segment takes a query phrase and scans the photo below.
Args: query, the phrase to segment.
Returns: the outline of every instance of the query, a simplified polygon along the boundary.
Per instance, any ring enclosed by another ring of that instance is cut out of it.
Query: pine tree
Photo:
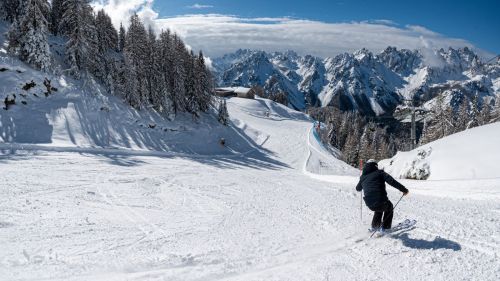
[[[350,114],[352,113],[342,114],[342,125],[340,128],[338,136],[338,148],[342,150],[345,145],[349,132],[351,122],[350,119]]]
[[[349,164],[353,166],[357,166],[358,165],[359,155],[359,145],[357,141],[357,139],[354,134],[350,134],[347,138],[345,145],[343,149],[343,159]]]
[[[434,114],[433,126],[429,128],[429,140],[431,141],[439,139],[444,137],[454,132],[455,121],[454,120],[454,113],[452,108],[444,103],[444,98],[442,95],[438,95],[435,100],[437,100],[432,110]]]
[[[128,86],[126,89],[126,97],[130,104],[139,109],[146,99],[148,94],[147,87],[145,65],[147,61],[147,45],[148,39],[146,29],[136,13],[130,17],[130,26],[125,39],[124,54],[126,65],[126,74]]]
[[[26,0],[2,0],[2,2],[0,5],[0,10],[2,10],[4,19],[12,23],[16,20],[20,23],[22,15],[26,12],[24,10],[26,6]]]
[[[500,97],[498,97],[495,99],[495,103],[493,112],[491,113],[492,117],[491,116],[490,122],[495,122],[500,121]]]
[[[20,50],[20,44],[21,35],[19,23],[17,19],[14,19],[14,20],[10,27],[9,31],[7,35],[8,47],[9,52],[13,54],[19,54]]]
[[[423,145],[429,142],[430,142],[430,140],[429,129],[427,120],[424,117],[424,123],[421,135],[419,141],[419,146]]]
[[[148,31],[148,40],[145,51],[146,49],[145,60],[146,58],[145,67],[145,77],[147,85],[147,97],[150,104],[154,104],[155,100],[158,95],[156,92],[158,90],[154,87],[155,81],[156,83],[155,72],[156,67],[155,64],[157,63],[156,56],[156,49],[157,45],[156,38],[156,34],[151,26],[149,26]]]
[[[172,39],[172,67],[173,71],[170,78],[171,82],[171,99],[173,106],[174,114],[176,114],[180,111],[182,111],[186,108],[185,105],[186,102],[185,97],[186,97],[185,90],[186,90],[185,83],[186,79],[185,58],[185,53],[187,52],[184,45],[175,33]]]
[[[104,54],[108,51],[113,50],[118,50],[118,34],[112,23],[111,18],[106,14],[104,10],[100,10],[97,14],[96,19],[96,26],[98,42],[98,48],[100,54]]]
[[[467,96],[464,96],[458,110],[458,116],[456,124],[457,126],[457,130],[460,131],[467,129],[470,118],[469,111],[469,100]]]
[[[154,108],[162,113],[166,109],[163,105],[164,103],[163,96],[168,95],[166,88],[166,81],[162,72],[162,68],[161,64],[162,60],[162,49],[161,40],[155,38],[152,48],[151,55],[151,73],[152,71],[151,84],[152,87],[151,92],[150,101]]]
[[[376,159],[386,159],[391,157],[392,156],[390,151],[389,144],[388,142],[383,142],[380,147],[379,154],[380,156]]]
[[[7,8],[6,3],[7,5],[7,0],[4,0],[4,1],[0,3],[0,20],[7,20],[7,12],[6,10]]]
[[[382,151],[382,147],[383,141],[382,139],[384,134],[380,128],[376,128],[373,135],[372,146],[371,144],[372,149],[372,153],[373,153],[371,158],[374,159],[383,159]]]
[[[455,124],[456,124],[456,115],[453,109],[450,105],[446,105],[443,113],[444,113],[441,126],[443,129],[443,134],[440,138],[456,133],[458,131]]]
[[[339,148],[338,138],[337,136],[338,132],[338,127],[333,124],[335,123],[331,122],[330,121],[327,135],[328,143],[334,147]]]
[[[164,112],[167,114],[172,114],[174,111],[174,107],[172,98],[172,94],[171,79],[173,71],[172,66],[172,44],[171,35],[169,30],[165,31],[162,31],[159,36],[157,50],[156,52],[158,56],[156,60],[158,88],[160,95],[159,99],[159,104],[162,112]]]
[[[343,153],[345,161],[353,166],[358,166],[359,161],[360,157],[360,143],[359,143],[362,124],[361,118],[357,116],[354,116],[354,121],[352,125],[350,133],[348,134],[346,142],[344,146]]]
[[[124,28],[122,23],[120,23],[119,34],[118,39],[119,37],[119,40],[118,51],[122,52],[124,50],[126,38],[126,33],[125,28]]]
[[[18,55],[20,59],[38,69],[45,70],[49,69],[51,62],[51,56],[48,41],[48,22],[45,17],[47,14],[50,6],[46,0],[27,0],[25,3],[24,13],[21,18],[19,24],[15,21],[8,36],[9,38],[9,49],[14,51]]]
[[[467,127],[467,129],[472,128],[479,126],[479,120],[480,110],[479,97],[477,93],[476,93],[473,98],[471,105],[470,116],[470,121]]]
[[[214,89],[211,74],[209,70],[207,69],[203,53],[200,51],[196,61],[195,68],[195,74],[197,83],[196,85],[196,89],[199,107],[201,111],[206,112],[209,108],[212,98],[214,94]]]
[[[490,123],[490,121],[492,118],[491,109],[489,104],[485,103],[484,103],[481,109],[480,113],[478,117],[478,126],[482,126]]]
[[[192,52],[185,57],[186,62],[186,70],[185,89],[186,107],[186,111],[192,114],[193,116],[198,117],[198,112],[200,109],[198,102],[199,100],[197,91],[199,87],[197,86],[198,84],[197,77],[195,77],[195,58]]]
[[[62,17],[64,13],[63,5],[64,1],[65,0],[52,0],[51,6],[50,21],[50,30],[54,35],[58,35],[59,33],[59,28]]]
[[[363,133],[359,142],[360,142],[360,151],[359,155],[360,159],[367,160],[374,157],[372,157],[373,153],[372,148],[370,141],[372,140],[372,136],[370,127],[370,123],[369,125],[365,127]]]
[[[64,13],[60,25],[65,27],[67,31],[65,34],[69,37],[66,47],[66,58],[70,67],[67,71],[76,77],[80,77],[81,73],[89,71],[93,73],[97,67],[98,45],[97,33],[95,25],[95,21],[92,8],[89,3],[89,0],[65,0],[63,4]]]
[[[125,98],[131,107],[139,108],[141,103],[140,96],[140,92],[139,87],[140,83],[138,79],[138,75],[136,65],[131,57],[126,53],[125,56],[125,69],[124,73],[125,81]]]

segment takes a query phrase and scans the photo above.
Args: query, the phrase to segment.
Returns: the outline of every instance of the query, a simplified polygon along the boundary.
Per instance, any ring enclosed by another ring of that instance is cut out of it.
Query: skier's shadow
[[[458,243],[438,236],[433,239],[435,240],[430,241],[422,239],[414,239],[409,237],[408,233],[399,233],[401,234],[394,235],[393,238],[402,240],[404,246],[415,249],[435,250],[440,249],[449,249],[455,251],[460,251],[462,246]]]

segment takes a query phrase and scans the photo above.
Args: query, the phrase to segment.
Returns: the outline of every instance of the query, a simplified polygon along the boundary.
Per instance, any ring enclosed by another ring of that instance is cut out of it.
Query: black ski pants
[[[390,229],[392,225],[393,215],[393,205],[388,199],[387,201],[375,204],[374,206],[369,206],[370,211],[371,210],[375,212],[374,213],[372,221],[372,228],[376,229],[380,228],[381,224],[383,229]]]

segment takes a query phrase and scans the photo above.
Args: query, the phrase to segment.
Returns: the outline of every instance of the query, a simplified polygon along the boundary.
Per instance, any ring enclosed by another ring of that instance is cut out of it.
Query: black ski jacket
[[[397,181],[391,176],[382,170],[378,170],[376,163],[369,163],[364,167],[362,175],[359,182],[356,187],[356,191],[364,191],[364,200],[367,206],[371,208],[384,202],[389,200],[387,196],[386,188],[385,184],[386,182],[390,185],[394,187],[402,192],[409,192],[402,184]]]

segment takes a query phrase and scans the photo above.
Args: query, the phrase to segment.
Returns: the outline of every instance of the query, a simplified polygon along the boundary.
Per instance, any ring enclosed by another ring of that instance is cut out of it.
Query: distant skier
[[[364,200],[368,208],[374,212],[371,226],[373,231],[380,229],[381,232],[385,232],[385,230],[391,229],[393,216],[393,205],[388,199],[385,185],[386,181],[390,185],[401,191],[406,196],[410,191],[384,171],[378,169],[378,165],[376,161],[370,158],[367,162],[364,168],[359,182],[355,189],[359,192],[364,191]]]

